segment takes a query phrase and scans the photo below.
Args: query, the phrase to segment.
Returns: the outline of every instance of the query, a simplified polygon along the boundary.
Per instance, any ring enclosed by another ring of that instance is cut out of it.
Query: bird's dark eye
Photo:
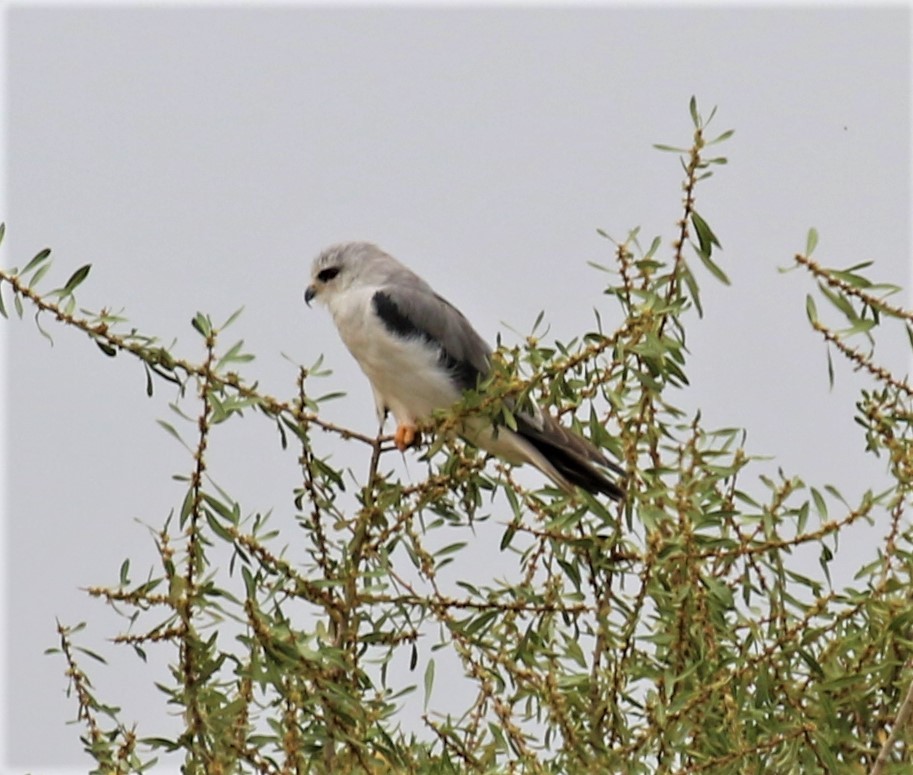
[[[317,275],[317,279],[321,282],[325,283],[330,281],[338,275],[340,271],[340,267],[329,267],[320,271]]]

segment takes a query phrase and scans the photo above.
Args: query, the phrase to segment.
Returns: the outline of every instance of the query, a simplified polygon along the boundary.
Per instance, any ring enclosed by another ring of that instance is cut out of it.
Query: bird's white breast
[[[439,349],[419,336],[404,338],[390,332],[376,314],[371,300],[376,289],[350,289],[328,301],[328,306],[342,339],[369,379],[377,396],[400,423],[420,421],[428,418],[433,410],[447,408],[459,399],[461,392],[454,384],[445,368],[439,362]]]

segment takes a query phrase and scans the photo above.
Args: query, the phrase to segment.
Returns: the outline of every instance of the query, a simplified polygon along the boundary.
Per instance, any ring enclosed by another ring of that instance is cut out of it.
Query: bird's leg
[[[401,453],[415,444],[420,442],[420,435],[416,426],[411,424],[403,423],[398,424],[395,432],[394,441],[397,448]]]

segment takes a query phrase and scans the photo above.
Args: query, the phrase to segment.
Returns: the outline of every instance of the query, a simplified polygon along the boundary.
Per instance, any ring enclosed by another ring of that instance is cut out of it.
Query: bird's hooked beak
[[[306,289],[304,296],[305,301],[308,306],[310,306],[312,301],[315,297],[317,295],[317,291],[314,285],[309,285]]]

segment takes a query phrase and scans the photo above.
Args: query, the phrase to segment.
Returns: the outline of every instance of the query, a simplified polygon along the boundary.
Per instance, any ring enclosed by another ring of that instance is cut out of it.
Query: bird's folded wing
[[[415,283],[395,282],[386,285],[373,294],[372,305],[375,313],[391,333],[404,338],[419,337],[431,345],[440,348],[442,366],[450,369],[461,390],[475,387],[478,376],[487,374],[489,368],[490,348],[457,309],[419,280]]]

